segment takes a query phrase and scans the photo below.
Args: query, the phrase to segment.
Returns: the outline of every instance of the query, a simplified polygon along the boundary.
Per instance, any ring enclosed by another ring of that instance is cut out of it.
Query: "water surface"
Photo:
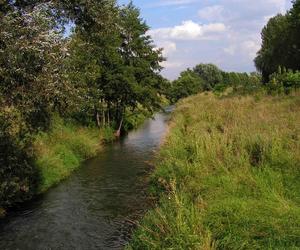
[[[145,212],[148,202],[144,178],[150,170],[148,162],[153,159],[155,150],[157,149],[166,130],[168,115],[160,113],[155,115],[155,119],[146,121],[144,125],[137,130],[130,133],[120,141],[108,146],[95,158],[88,161],[68,179],[35,200],[23,205],[21,209],[13,212],[6,218],[0,222],[0,250],[11,249],[28,249],[32,250],[45,249],[123,249],[130,237],[133,221]]]

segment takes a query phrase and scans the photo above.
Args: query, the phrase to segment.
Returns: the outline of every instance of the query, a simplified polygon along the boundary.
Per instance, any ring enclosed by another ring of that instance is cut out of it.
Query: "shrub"
[[[32,197],[36,190],[39,179],[39,174],[33,163],[34,159],[31,146],[31,139],[28,135],[28,131],[24,121],[20,113],[16,109],[12,108],[5,108],[0,110],[0,207],[8,207]]]

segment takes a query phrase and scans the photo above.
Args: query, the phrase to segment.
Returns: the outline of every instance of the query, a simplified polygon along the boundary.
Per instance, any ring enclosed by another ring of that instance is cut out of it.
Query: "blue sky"
[[[142,16],[151,28],[149,33],[152,37],[156,45],[164,48],[164,55],[168,58],[164,65],[163,75],[171,80],[177,78],[180,72],[199,63],[214,63],[224,70],[246,72],[250,72],[255,70],[253,60],[260,46],[261,41],[260,36],[261,30],[269,18],[279,13],[285,13],[291,6],[291,0],[151,0],[134,0],[133,3],[140,8]],[[130,0],[119,0],[119,4],[126,4]]]

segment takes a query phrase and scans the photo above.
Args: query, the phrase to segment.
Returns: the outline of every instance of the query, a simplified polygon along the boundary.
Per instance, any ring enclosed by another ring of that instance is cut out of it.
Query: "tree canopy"
[[[266,26],[263,29],[261,34],[262,38],[262,46],[255,60],[255,64],[258,70],[262,73],[264,82],[268,82],[270,74],[277,72],[279,67],[284,67],[288,69],[295,70],[300,70],[300,23],[299,19],[300,11],[300,0],[293,1],[293,8],[284,15],[280,14],[270,19]]]
[[[32,161],[34,157],[31,147],[33,136],[42,131],[49,131],[52,117],[57,114],[64,119],[83,125],[104,127],[109,126],[116,130],[120,131],[127,120],[126,115],[135,115],[141,109],[151,114],[160,108],[161,96],[165,91],[166,82],[160,74],[161,68],[160,63],[164,60],[161,49],[156,48],[151,38],[148,34],[149,27],[140,16],[140,11],[132,3],[120,7],[114,0],[77,0],[73,1],[67,0],[58,1],[54,0],[32,0],[20,1],[0,1],[0,156],[0,206],[9,205],[30,196],[34,189],[34,182],[33,177],[37,176]],[[65,29],[70,24],[74,27],[70,35],[66,33]]]

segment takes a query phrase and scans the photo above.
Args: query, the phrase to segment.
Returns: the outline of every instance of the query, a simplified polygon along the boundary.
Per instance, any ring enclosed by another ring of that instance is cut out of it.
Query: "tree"
[[[187,97],[198,93],[204,90],[204,81],[193,71],[189,69],[180,74],[180,77],[171,84],[170,95],[169,99],[170,98],[173,103],[177,102],[179,99]]]
[[[132,3],[119,9],[114,9],[106,8],[105,14],[110,17],[105,18],[103,13],[92,13],[94,22],[91,22],[87,27],[84,26],[76,28],[71,44],[71,56],[68,64],[70,68],[69,76],[74,84],[81,83],[85,98],[84,104],[86,108],[90,110],[89,114],[93,114],[98,125],[103,125],[108,123],[120,128],[125,118],[126,110],[130,109],[132,113],[141,107],[151,112],[158,108],[160,101],[158,93],[163,89],[164,80],[159,74],[161,68],[160,63],[163,59],[161,54],[161,50],[154,47],[152,39],[146,34],[149,29],[145,22],[141,19],[139,10]],[[104,19],[108,22],[102,29]]]
[[[5,11],[1,12],[0,21],[0,137],[0,206],[8,206],[31,197],[35,192],[39,174],[33,163],[34,157],[32,153],[32,137],[37,131],[49,129],[51,114],[54,110],[63,111],[68,105],[68,97],[71,90],[63,76],[63,62],[67,52],[65,42],[62,38],[61,31],[57,29],[56,22],[51,13],[51,6],[44,4],[39,4],[31,8],[22,10],[7,5]]]
[[[7,13],[1,20],[0,41],[0,94],[2,98],[2,106],[18,108],[21,111],[30,129],[34,130],[47,127],[49,123],[50,113],[55,108],[63,110],[62,106],[67,105],[68,98],[65,96],[69,91],[68,87],[62,76],[63,67],[61,66],[67,51],[60,30],[55,29],[55,22],[48,10],[48,5],[41,4],[32,9],[30,12],[18,11],[18,10]]]
[[[277,70],[279,66],[291,66],[289,60],[292,52],[287,49],[289,46],[288,38],[289,34],[289,26],[287,17],[283,15],[279,14],[269,20],[268,24],[263,28],[261,36],[262,36],[262,46],[255,60],[255,64],[258,70],[262,73],[263,79],[266,83],[269,79],[269,75],[273,73]]]
[[[293,2],[293,6],[289,12],[287,14],[287,18],[289,25],[289,45],[288,43],[289,56],[288,61],[289,59],[289,65],[282,65],[288,68],[294,70],[299,70],[300,68],[300,0],[296,0],[294,1]]]
[[[198,64],[193,70],[199,77],[203,79],[204,85],[204,90],[212,90],[216,84],[222,83],[223,79],[222,72],[218,67],[212,64]]]

